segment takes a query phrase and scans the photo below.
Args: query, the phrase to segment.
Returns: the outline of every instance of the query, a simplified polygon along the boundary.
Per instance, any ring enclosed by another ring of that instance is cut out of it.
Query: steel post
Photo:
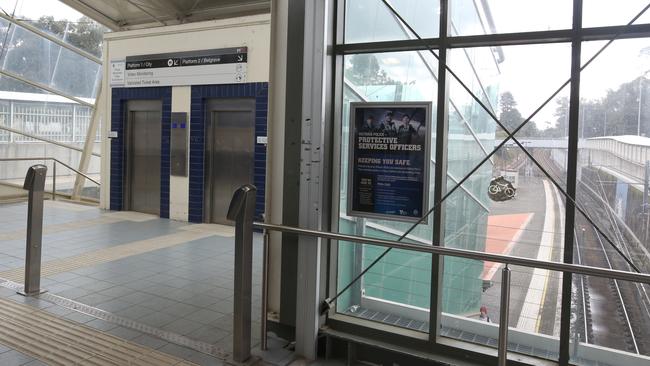
[[[261,337],[260,346],[261,350],[267,350],[267,327],[268,305],[268,279],[269,257],[269,252],[270,232],[264,229],[263,240],[263,248],[262,291],[261,316],[261,328],[260,326]]]
[[[502,273],[500,306],[499,331],[498,346],[498,366],[507,366],[508,327],[509,309],[510,289],[511,271],[507,265],[502,269]]]
[[[52,180],[53,178],[52,193],[52,200],[56,200],[56,161],[53,161]]]
[[[24,289],[21,293],[26,296],[36,295],[40,293],[41,257],[43,216],[43,202],[44,188],[47,170],[45,165],[38,164],[29,168],[25,180],[23,188],[29,191],[28,200],[28,206],[26,238],[26,249]]]
[[[235,221],[235,248],[234,293],[233,332],[233,361],[242,363],[250,358],[251,338],[251,305],[252,287],[253,223],[255,208],[256,187],[247,183],[236,190],[231,201],[227,215],[227,219]]]

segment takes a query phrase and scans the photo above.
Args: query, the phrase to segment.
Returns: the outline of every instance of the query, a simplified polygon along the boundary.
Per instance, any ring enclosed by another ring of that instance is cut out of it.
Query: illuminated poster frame
[[[350,104],[348,180],[347,214],[350,216],[411,222],[419,221],[428,210],[431,136],[431,102],[356,102]]]

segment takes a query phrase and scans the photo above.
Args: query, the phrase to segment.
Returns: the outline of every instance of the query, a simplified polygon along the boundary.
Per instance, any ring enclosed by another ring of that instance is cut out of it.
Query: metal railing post
[[[261,350],[267,350],[267,336],[268,298],[268,278],[269,256],[269,250],[270,234],[268,230],[264,230],[263,239],[263,259],[262,282],[262,292],[261,315],[261,328],[260,326],[261,337],[260,346]]]
[[[498,348],[498,366],[507,366],[508,328],[509,308],[510,290],[511,271],[507,264],[502,271],[502,273],[500,307],[499,329]]]
[[[53,172],[52,170],[53,177],[52,196],[52,200],[56,200],[56,160],[53,160]]]
[[[251,308],[252,284],[253,238],[253,223],[255,208],[256,187],[247,183],[236,190],[231,201],[227,215],[227,219],[235,221],[235,248],[234,293],[233,332],[233,361],[243,363],[251,357]]]
[[[22,294],[26,296],[36,295],[41,293],[40,287],[41,265],[42,232],[43,218],[43,198],[47,167],[39,164],[29,168],[25,180],[23,188],[29,191],[26,238],[26,252],[25,269],[24,288]]]

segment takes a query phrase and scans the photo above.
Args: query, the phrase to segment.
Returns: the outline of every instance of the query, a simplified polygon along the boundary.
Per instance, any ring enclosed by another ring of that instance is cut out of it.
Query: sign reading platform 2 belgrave
[[[130,56],[123,60],[111,61],[111,86],[120,87],[138,87],[161,86],[223,84],[241,83],[246,82],[247,62],[247,47],[216,49],[183,52]]]
[[[347,213],[351,216],[407,221],[418,221],[427,210],[431,136],[429,127],[431,123],[431,102],[400,102],[398,103],[351,103],[348,186],[348,202]]]

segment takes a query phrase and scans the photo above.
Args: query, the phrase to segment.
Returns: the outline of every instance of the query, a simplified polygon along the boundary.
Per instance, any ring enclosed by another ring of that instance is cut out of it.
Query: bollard
[[[41,293],[40,287],[41,265],[42,232],[43,220],[43,204],[44,188],[47,170],[47,166],[38,164],[30,167],[26,175],[23,188],[29,191],[28,200],[27,228],[26,235],[26,250],[25,269],[24,288],[21,294],[27,296],[32,296]]]
[[[264,351],[268,349],[267,323],[268,313],[267,303],[268,301],[268,279],[269,257],[269,252],[270,234],[268,230],[264,230],[263,237],[263,257],[262,290],[261,316],[260,337],[260,349]]]
[[[511,271],[506,264],[502,271],[502,273],[500,307],[499,332],[498,345],[498,366],[507,366],[508,327],[509,309],[510,289]]]
[[[250,358],[251,338],[251,307],[252,285],[253,224],[255,206],[256,186],[247,184],[237,189],[234,193],[227,214],[227,219],[235,221],[235,257],[234,290],[233,335],[233,361],[241,363],[246,361]]]

